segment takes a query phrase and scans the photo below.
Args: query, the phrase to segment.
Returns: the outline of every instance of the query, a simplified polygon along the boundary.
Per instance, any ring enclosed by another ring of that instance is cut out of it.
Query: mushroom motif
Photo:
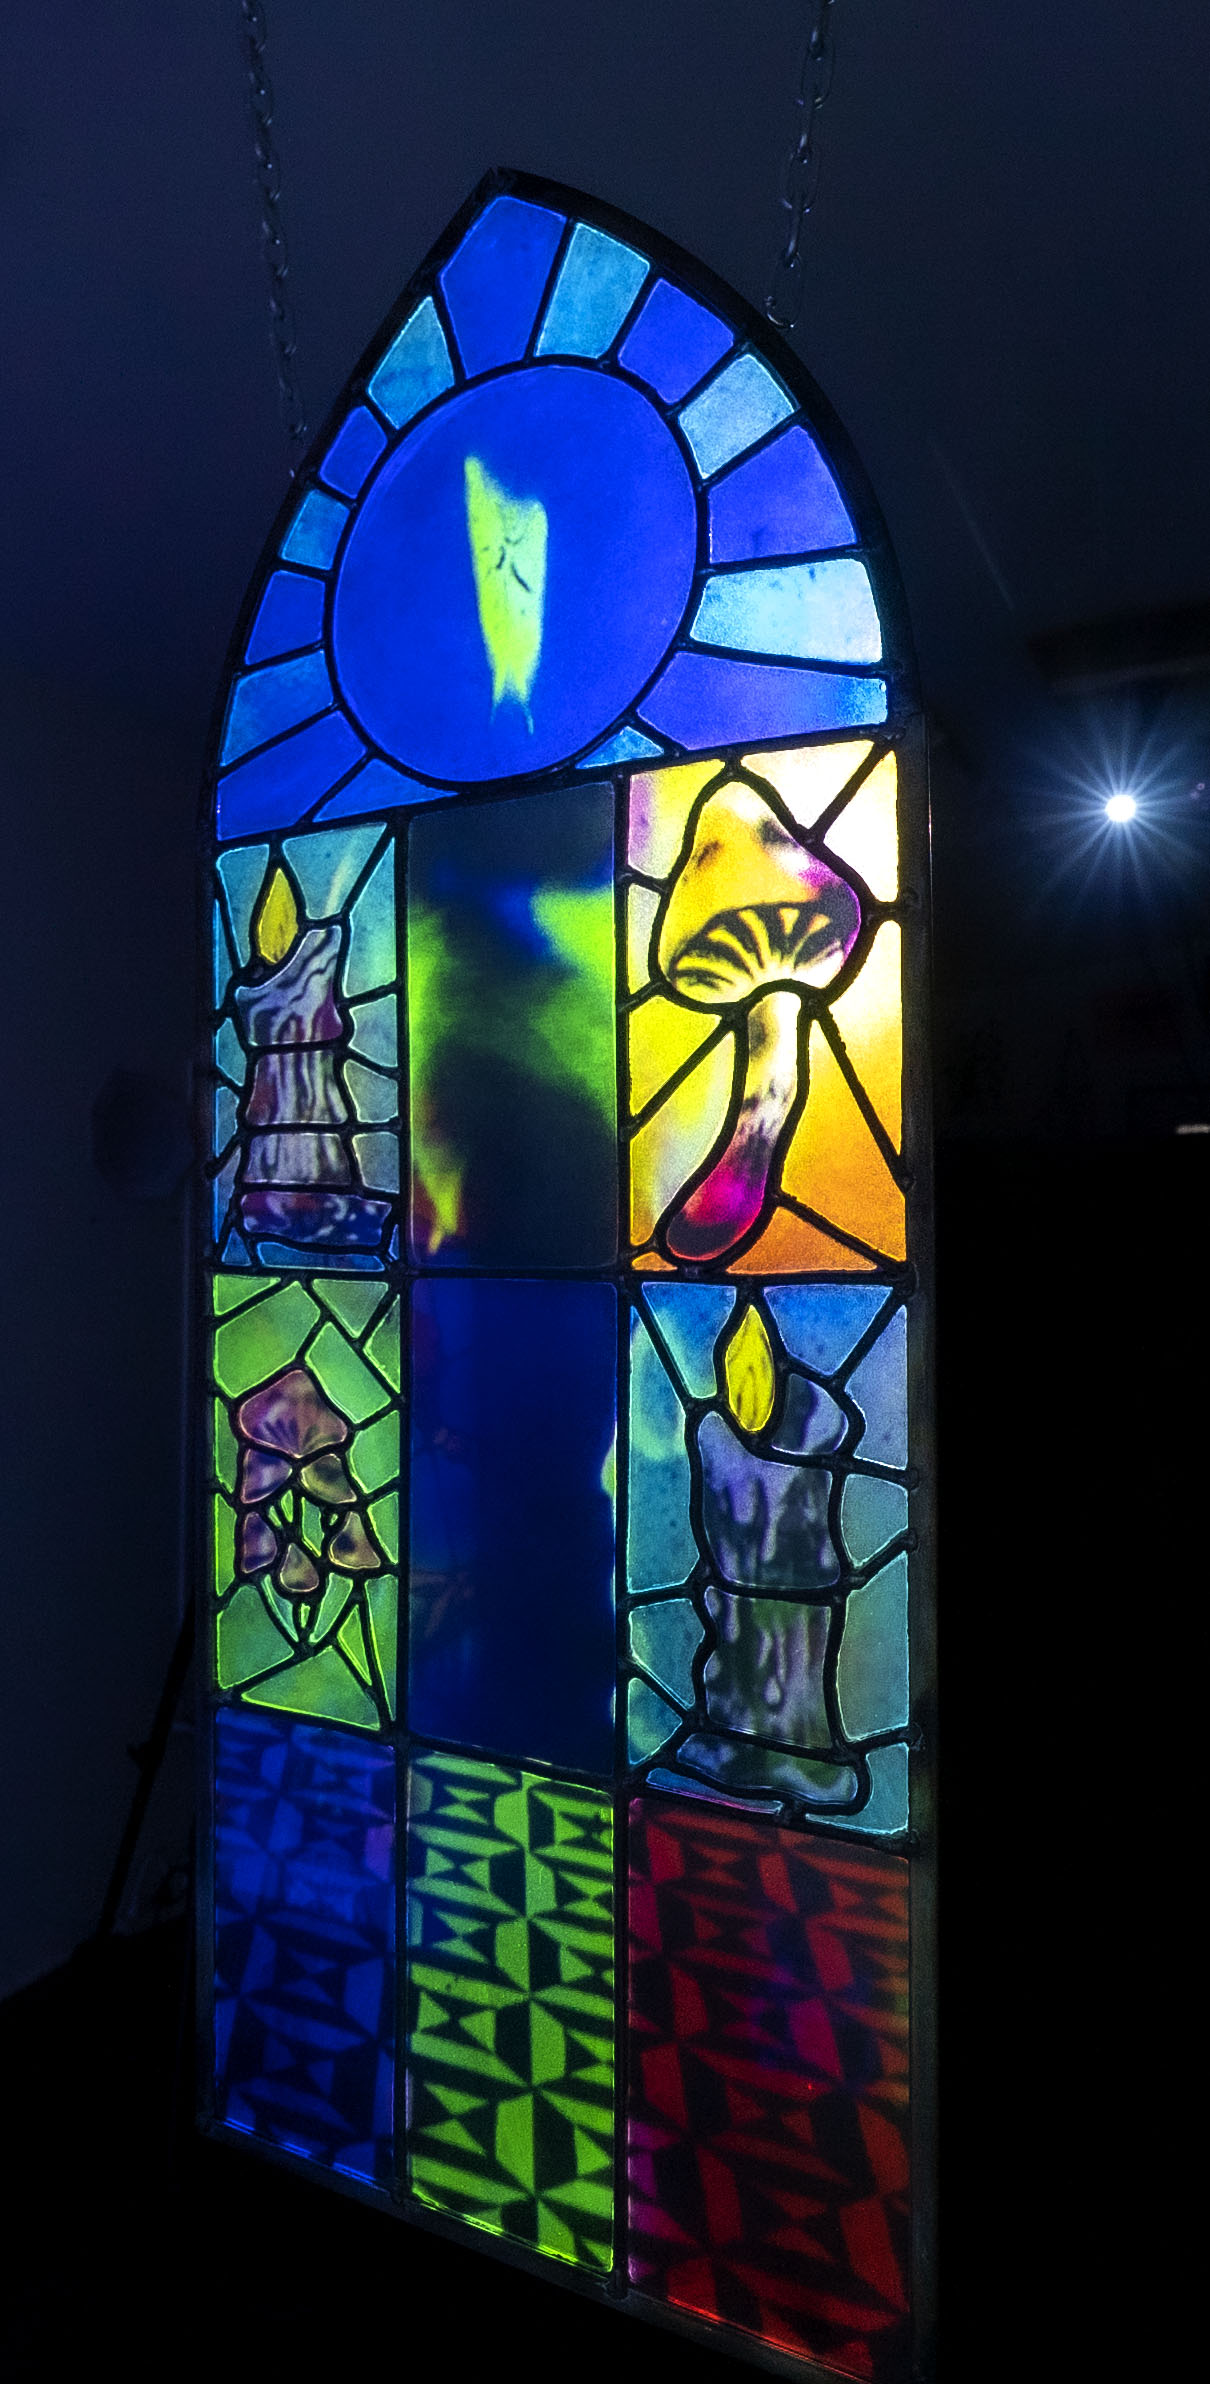
[[[349,1474],[342,1448],[350,1439],[350,1424],[328,1403],[308,1369],[295,1366],[244,1399],[235,1416],[241,1444],[238,1497],[241,1509],[239,1535],[240,1569],[245,1578],[270,1570],[279,1593],[301,1605],[318,1598],[324,1588],[320,1565],[346,1576],[381,1570],[383,1559],[367,1532],[358,1490]]]
[[[795,839],[756,789],[735,781],[708,796],[698,816],[691,849],[674,879],[658,935],[657,965],[674,997],[693,1007],[735,1014],[738,1066],[743,1070],[737,1113],[726,1147],[672,1214],[665,1227],[666,1249],[681,1262],[712,1262],[725,1256],[748,1235],[761,1216],[774,1167],[806,1095],[803,994],[831,984],[850,954],[862,924],[858,898],[843,878]]]

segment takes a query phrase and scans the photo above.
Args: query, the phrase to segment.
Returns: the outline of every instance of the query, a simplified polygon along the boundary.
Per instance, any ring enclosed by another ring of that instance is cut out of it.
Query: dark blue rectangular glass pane
[[[224,1710],[216,1715],[215,1952],[216,2111],[224,2122],[330,2167],[385,2186],[391,2174],[394,1980],[393,1873],[395,1778],[393,1754],[336,1730],[246,1711]]]
[[[613,1605],[613,1450],[616,1416],[616,1302],[610,1285],[587,1283],[471,1279],[422,1280],[415,1288],[413,1309],[410,1686],[409,1725],[418,1735],[594,1772],[609,1769],[612,1749]]]

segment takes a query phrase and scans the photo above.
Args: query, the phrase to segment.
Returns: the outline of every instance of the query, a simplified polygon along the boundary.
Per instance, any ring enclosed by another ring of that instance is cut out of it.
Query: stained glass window
[[[921,1052],[927,850],[921,740],[895,569],[867,490],[823,399],[742,303],[654,236],[569,192],[497,175],[471,201],[355,374],[292,493],[248,597],[216,743],[209,871],[213,1138],[201,1255],[210,1521],[207,1727],[213,1789],[203,1967],[209,2125],[281,2152],[399,2212],[643,2310],[880,2384],[908,2377],[927,2321],[931,1626],[927,1144]]]

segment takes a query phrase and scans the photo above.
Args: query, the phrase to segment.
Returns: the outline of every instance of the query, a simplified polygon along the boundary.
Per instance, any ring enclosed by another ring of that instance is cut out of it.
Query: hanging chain
[[[274,97],[265,66],[267,31],[263,0],[239,0],[242,39],[245,55],[254,138],[255,173],[261,201],[261,245],[269,286],[270,336],[275,361],[280,410],[291,450],[300,453],[308,443],[309,427],[296,365],[296,342],[292,310],[287,295],[288,257],[281,215],[281,169],[272,133]]]
[[[815,199],[819,175],[818,118],[830,91],[834,61],[832,23],[834,0],[810,0],[810,25],[794,104],[801,117],[786,164],[781,205],[787,220],[786,236],[774,269],[772,288],[764,306],[767,318],[779,329],[790,330],[796,323],[802,302],[803,238],[806,221]]]

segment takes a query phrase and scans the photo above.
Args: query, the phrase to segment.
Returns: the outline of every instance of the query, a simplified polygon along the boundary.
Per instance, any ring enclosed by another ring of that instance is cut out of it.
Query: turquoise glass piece
[[[246,1066],[244,1052],[231,1021],[227,1019],[223,1021],[215,1041],[215,1053],[216,1065],[237,1085],[242,1084]]]
[[[709,478],[726,463],[749,447],[794,412],[794,403],[782,385],[756,355],[746,351],[726,366],[682,409],[678,421],[704,480]]]
[[[218,836],[236,837],[261,828],[293,824],[352,770],[365,748],[341,713],[330,712],[229,771],[220,781],[216,803]]]
[[[286,661],[270,664],[235,681],[229,701],[220,759],[225,766],[277,736],[325,711],[335,700],[324,655],[317,650]]]
[[[808,431],[794,424],[759,452],[716,481],[709,492],[709,554],[715,563],[739,562],[774,555],[786,556],[855,543],[855,533],[834,481]]]
[[[320,475],[327,484],[350,498],[356,496],[386,444],[386,436],[378,422],[366,407],[357,407],[350,413],[320,466]]]
[[[642,759],[660,758],[665,749],[633,727],[626,726],[583,758],[578,766],[582,768],[626,763]]]
[[[251,918],[264,878],[269,855],[269,845],[261,843],[221,853],[217,859],[217,869],[223,888],[232,933],[240,967],[246,967],[251,957]]]
[[[623,367],[651,385],[668,404],[676,403],[694,387],[733,344],[733,334],[720,319],[671,283],[658,281],[618,355]]]
[[[675,1598],[633,1608],[629,1617],[628,1634],[631,1657],[683,1706],[690,1709],[694,1700],[693,1659],[703,1639],[703,1626],[690,1600]]]
[[[717,1340],[734,1306],[735,1291],[726,1285],[679,1283],[645,1285],[642,1297],[691,1398],[712,1399],[717,1389],[714,1355]]]
[[[225,1150],[236,1130],[238,1115],[238,1103],[236,1094],[225,1084],[219,1084],[215,1087],[214,1108],[214,1149],[217,1154]]]
[[[630,1398],[627,1576],[631,1593],[680,1585],[694,1569],[698,1555],[690,1524],[691,1473],[685,1442],[685,1419],[678,1398],[638,1315],[632,1319]]]
[[[344,988],[349,997],[372,991],[394,980],[396,969],[394,881],[394,848],[388,847],[350,913],[348,956],[344,972]]]
[[[866,1429],[859,1443],[859,1454],[868,1461],[903,1467],[907,1463],[906,1314],[901,1307],[893,1315],[876,1343],[854,1371],[845,1386],[866,1417]]]
[[[765,1296],[787,1351],[801,1363],[824,1375],[833,1375],[887,1301],[886,1287],[871,1285],[825,1286],[815,1285],[771,1286]]]
[[[466,373],[472,377],[524,356],[566,219],[549,210],[512,197],[498,197],[479,216],[439,278]]]
[[[599,357],[611,345],[647,276],[647,262],[639,253],[583,222],[574,228],[536,344],[536,353]]]
[[[851,729],[883,721],[888,711],[884,680],[760,663],[747,663],[713,655],[685,651],[679,652],[638,708],[642,719],[692,752],[729,742],[752,744],[810,734]]]
[[[351,1048],[379,1065],[392,1068],[398,1063],[398,1037],[395,996],[387,995],[376,1000],[353,1005],[352,1012]]]
[[[908,1578],[906,1558],[902,1555],[867,1582],[851,1592],[846,1603],[845,1623],[837,1665],[837,1692],[842,1728],[852,1741],[908,1726]]]
[[[633,1765],[645,1761],[666,1743],[681,1720],[681,1715],[644,1681],[633,1679],[628,1683],[627,1712],[628,1759]]]
[[[373,758],[322,807],[318,816],[325,820],[362,815],[368,811],[382,812],[403,806],[442,799],[454,790],[436,787],[408,776],[377,758]]]
[[[855,1566],[864,1565],[883,1547],[908,1528],[908,1495],[900,1484],[855,1472],[845,1481],[840,1510],[841,1535],[850,1561]]]
[[[288,570],[278,570],[270,576],[253,622],[245,650],[245,660],[251,664],[317,643],[323,631],[324,584],[316,578]]]
[[[369,392],[382,414],[399,429],[453,384],[455,376],[447,344],[433,300],[427,297],[400,331],[369,383]]]
[[[756,568],[717,575],[707,581],[690,633],[697,642],[763,654],[859,664],[878,662],[882,652],[881,630],[865,566],[852,557],[766,568]]]
[[[871,1778],[871,1794],[868,1803],[855,1819],[857,1828],[873,1834],[892,1834],[907,1830],[909,1814],[908,1771],[908,1750],[902,1742],[870,1749],[867,1757]]]
[[[231,958],[225,924],[220,906],[216,902],[213,907],[212,932],[213,998],[215,1010],[220,1007],[225,995],[231,972]]]
[[[321,491],[311,490],[304,498],[281,547],[281,554],[287,560],[325,571],[331,563],[349,515],[349,506]]]
[[[284,840],[282,853],[297,882],[308,919],[314,923],[337,915],[369,860],[382,834],[380,825],[360,829],[321,831]],[[395,974],[393,961],[375,982],[389,981]]]

